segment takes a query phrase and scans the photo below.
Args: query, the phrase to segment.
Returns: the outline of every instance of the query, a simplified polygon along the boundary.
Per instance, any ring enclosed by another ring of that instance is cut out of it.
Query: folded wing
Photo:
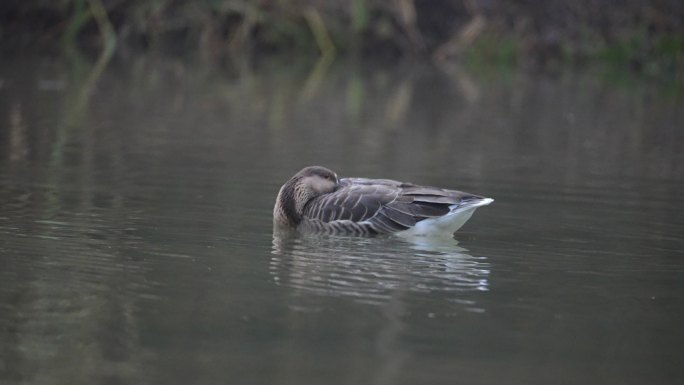
[[[343,232],[352,231],[381,234],[397,232],[411,228],[417,223],[425,219],[440,217],[448,214],[451,210],[472,199],[483,199],[480,197],[458,191],[424,186],[420,186],[384,179],[346,178],[340,180],[338,188],[332,193],[320,196],[310,201],[304,208],[304,217],[318,227],[326,227]]]

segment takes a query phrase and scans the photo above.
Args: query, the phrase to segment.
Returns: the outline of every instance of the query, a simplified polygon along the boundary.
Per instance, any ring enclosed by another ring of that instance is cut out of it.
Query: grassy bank
[[[590,0],[567,1],[551,0],[545,2],[492,0],[451,1],[447,0],[260,0],[212,0],[190,1],[168,0],[141,1],[119,0],[82,0],[40,1],[4,0],[0,6],[0,38],[5,51],[38,45],[47,46],[59,44],[89,46],[98,45],[149,50],[172,48],[220,57],[227,55],[250,55],[275,52],[301,52],[331,57],[341,55],[382,56],[386,57],[413,56],[426,57],[438,62],[461,61],[527,65],[531,66],[602,61],[649,73],[684,73],[684,4],[678,0],[644,2],[636,0],[617,2]]]

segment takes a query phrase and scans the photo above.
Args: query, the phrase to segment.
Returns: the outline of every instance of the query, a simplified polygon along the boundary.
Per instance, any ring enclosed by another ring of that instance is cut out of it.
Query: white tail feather
[[[484,198],[476,201],[471,201],[464,204],[451,206],[451,211],[442,217],[426,219],[417,223],[414,227],[395,234],[403,237],[422,236],[447,236],[451,237],[453,233],[463,226],[472,215],[477,208],[492,203],[494,199],[488,198]]]

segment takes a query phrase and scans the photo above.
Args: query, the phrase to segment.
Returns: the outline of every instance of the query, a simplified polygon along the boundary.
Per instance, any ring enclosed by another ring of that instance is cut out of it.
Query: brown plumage
[[[458,191],[418,185],[385,179],[348,178],[338,179],[334,172],[324,167],[314,166],[304,168],[284,184],[279,192],[274,209],[274,225],[279,229],[295,229],[303,231],[353,235],[368,235],[398,233],[410,233],[418,235],[426,235],[435,232],[452,232],[459,228],[470,216],[476,207],[492,203],[491,199]]]

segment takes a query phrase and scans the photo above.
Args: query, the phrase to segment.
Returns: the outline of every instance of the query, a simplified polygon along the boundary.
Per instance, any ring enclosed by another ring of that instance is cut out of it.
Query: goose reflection
[[[470,298],[469,293],[488,290],[489,264],[485,258],[471,255],[453,239],[439,240],[427,238],[408,241],[396,238],[368,238],[310,235],[299,235],[274,233],[270,271],[275,283],[290,288],[296,293],[351,297],[356,301],[380,305],[385,303],[397,292],[431,293],[435,292],[450,293],[446,297],[451,301],[462,304],[469,310],[480,311]]]

